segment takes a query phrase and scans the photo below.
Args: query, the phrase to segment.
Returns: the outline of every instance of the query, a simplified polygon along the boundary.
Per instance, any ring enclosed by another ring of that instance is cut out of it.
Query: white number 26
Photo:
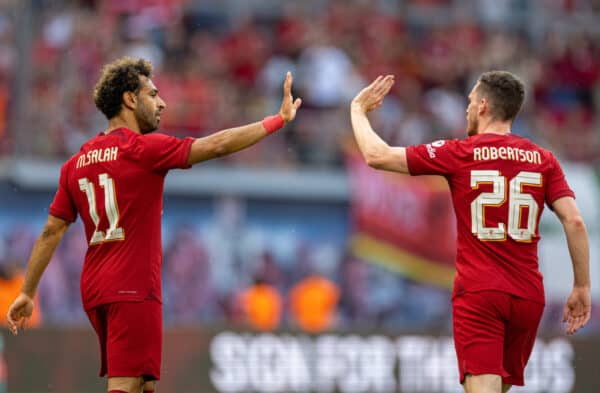
[[[524,185],[538,187],[542,185],[542,178],[541,173],[522,171],[509,182],[508,190],[506,188],[506,178],[496,170],[472,170],[470,184],[473,189],[477,189],[480,184],[493,184],[493,192],[482,192],[471,204],[471,217],[472,233],[477,235],[478,239],[486,241],[499,241],[506,240],[506,234],[516,241],[529,242],[535,234],[539,210],[539,206],[531,194],[521,192]],[[507,221],[507,225],[500,221],[496,227],[485,227],[485,207],[498,207],[505,204],[508,192],[509,209]],[[528,207],[527,228],[520,228],[522,208]]]

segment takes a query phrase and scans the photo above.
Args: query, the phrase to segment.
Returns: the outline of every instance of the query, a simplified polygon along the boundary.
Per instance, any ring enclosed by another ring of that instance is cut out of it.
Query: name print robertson
[[[477,147],[473,149],[473,161],[488,160],[495,160],[497,159],[541,164],[541,155],[539,151],[527,150],[505,146],[496,147],[494,146],[485,146],[481,147]]]

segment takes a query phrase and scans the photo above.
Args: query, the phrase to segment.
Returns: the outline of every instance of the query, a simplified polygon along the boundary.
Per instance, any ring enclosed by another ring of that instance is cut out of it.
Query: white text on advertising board
[[[210,347],[212,366],[210,373],[211,382],[218,391],[224,393],[256,392],[260,393],[297,392],[334,393],[460,393],[464,391],[458,381],[458,372],[452,339],[448,337],[416,336],[404,336],[393,339],[385,336],[325,335],[314,337],[299,335],[245,334],[222,332],[213,338]],[[538,339],[526,371],[526,388],[514,388],[510,391],[525,393],[567,393],[572,391],[575,381],[575,373],[573,366],[574,351],[570,343],[561,337],[547,341]]]

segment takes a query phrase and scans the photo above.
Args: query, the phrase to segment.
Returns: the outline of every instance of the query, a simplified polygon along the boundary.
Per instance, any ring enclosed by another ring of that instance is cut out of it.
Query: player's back
[[[542,277],[538,268],[537,245],[540,238],[538,224],[545,203],[551,204],[561,196],[573,195],[566,183],[561,169],[553,155],[527,139],[512,134],[502,135],[486,133],[455,142],[455,168],[448,178],[451,188],[457,218],[458,238],[456,294],[463,291],[500,290],[543,303],[544,297]]]
[[[81,215],[89,245],[81,279],[82,296],[85,309],[101,304],[119,301],[135,301],[151,298],[160,300],[161,243],[161,229],[162,201],[164,178],[169,169],[177,167],[186,168],[190,142],[159,134],[141,135],[123,127],[107,134],[101,133],[83,145],[80,151],[63,166],[59,190],[50,211],[53,215],[73,221],[75,211]],[[67,191],[68,201],[60,201],[61,188]]]

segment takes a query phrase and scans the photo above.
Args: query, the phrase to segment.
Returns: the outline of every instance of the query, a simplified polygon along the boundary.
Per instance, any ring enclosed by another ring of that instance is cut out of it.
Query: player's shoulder
[[[65,161],[61,167],[61,170],[64,171],[69,169],[74,166],[77,161],[77,160],[81,153],[81,151],[78,152],[72,155]]]
[[[519,146],[525,150],[535,151],[539,152],[544,159],[544,161],[550,161],[552,162],[556,160],[554,153],[550,150],[543,147],[523,136],[512,134],[510,135],[516,142]]]
[[[467,139],[458,139],[455,138],[451,139],[441,139],[430,143],[431,147],[435,149],[441,149],[457,154],[469,152],[472,148],[472,143]]]
[[[135,133],[135,135],[130,137],[131,144],[144,149],[151,148],[161,148],[173,143],[177,138],[171,135],[166,134],[158,132],[153,132],[151,133],[143,134],[139,134]]]
[[[149,134],[140,135],[137,139],[135,145],[140,153],[144,156],[148,155],[152,156],[156,154],[162,154],[163,152],[171,150],[175,146],[177,146],[187,138],[182,139],[175,136],[157,132],[147,133]]]
[[[153,132],[151,133],[146,134],[138,136],[140,141],[151,143],[159,143],[171,141],[177,137],[159,132]]]
[[[483,133],[481,134],[475,135],[461,141],[465,144],[475,146],[479,145],[502,146],[510,146],[530,150],[536,150],[544,154],[552,154],[551,152],[538,145],[526,137],[518,135],[512,133],[506,134]]]
[[[427,156],[431,159],[435,159],[439,157],[446,156],[452,156],[455,151],[458,140],[454,139],[440,139],[434,141],[417,145],[409,146],[407,150],[407,154],[409,159],[414,156],[421,156],[425,157]]]
[[[140,153],[144,150],[145,141],[147,140],[146,135],[144,135],[124,127],[113,130],[107,133],[101,133],[84,144],[81,151],[83,153],[90,150],[110,148],[117,148],[119,156],[124,156],[138,157]]]
[[[83,143],[78,151],[66,160],[63,165],[63,170],[72,167],[76,167],[78,162],[86,157],[81,156],[90,156],[90,160],[95,154],[104,157],[107,149],[114,153],[114,149],[118,149],[119,154],[125,152],[131,148],[135,143],[136,136],[140,134],[125,128],[120,128],[107,132],[100,132]]]
[[[73,175],[75,171],[76,165],[78,159],[81,154],[81,149],[80,151],[70,156],[62,165],[60,169],[60,177],[67,181],[71,178],[71,175]]]
[[[454,149],[458,147],[459,147],[460,140],[456,139],[439,139],[425,144],[425,146],[428,150],[437,149]]]
[[[430,158],[434,159],[439,156],[448,159],[452,157],[456,159],[461,159],[468,153],[469,149],[467,145],[462,140],[456,139],[439,139],[426,144],[424,146]]]

